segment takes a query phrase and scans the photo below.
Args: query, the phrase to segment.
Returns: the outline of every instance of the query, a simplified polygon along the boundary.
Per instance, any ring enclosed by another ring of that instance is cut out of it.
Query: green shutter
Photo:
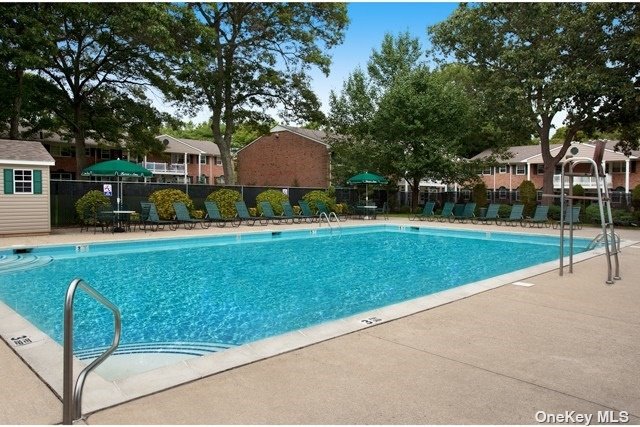
[[[13,170],[11,169],[4,169],[4,193],[7,194],[13,194]]]
[[[40,170],[33,170],[33,193],[36,194],[42,194],[42,171]]]

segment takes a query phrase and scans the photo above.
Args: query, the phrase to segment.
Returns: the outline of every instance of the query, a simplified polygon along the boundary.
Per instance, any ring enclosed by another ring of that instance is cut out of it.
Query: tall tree
[[[43,64],[47,55],[55,44],[45,36],[49,23],[37,20],[42,6],[37,3],[6,3],[0,9],[0,123],[9,122],[9,139],[15,139],[19,137],[20,120],[24,101],[25,71],[39,66]]]
[[[420,181],[425,178],[447,182],[464,182],[476,176],[474,169],[460,162],[458,156],[462,139],[468,131],[470,109],[464,89],[454,81],[450,81],[440,72],[431,72],[425,67],[420,67],[394,81],[381,100],[372,124],[372,134],[379,145],[383,146],[387,157],[394,169],[410,183],[412,190],[412,206],[417,206]]]
[[[608,115],[618,108],[618,77],[612,71],[607,53],[609,37],[608,31],[616,26],[615,18],[610,14],[601,13],[601,9],[591,4],[573,3],[481,3],[472,5],[463,4],[446,20],[430,28],[433,44],[446,56],[454,55],[459,61],[472,67],[484,83],[487,90],[492,91],[497,114],[511,115],[510,109],[532,125],[540,139],[541,152],[544,163],[544,194],[553,193],[553,177],[555,166],[564,156],[573,138],[579,130],[590,132],[598,127],[607,125]],[[554,156],[550,152],[549,142],[553,118],[563,110],[568,114],[564,123],[567,129],[561,150]],[[527,114],[522,115],[522,106],[526,106]],[[550,203],[552,198],[545,198],[544,203]]]
[[[397,77],[407,74],[419,66],[423,61],[424,52],[418,38],[412,36],[407,31],[394,36],[390,33],[386,33],[384,37],[379,51],[373,50],[367,65],[368,74],[374,83],[382,88],[388,88]]]
[[[149,105],[143,89],[150,86],[163,87],[170,81],[161,52],[170,47],[172,18],[168,11],[171,5],[160,3],[122,3],[117,5],[94,3],[59,3],[55,4],[43,4],[38,19],[51,25],[48,39],[55,41],[55,48],[44,64],[38,67],[39,73],[58,87],[61,97],[58,103],[52,107],[56,116],[72,134],[75,143],[77,175],[85,167],[85,141],[87,137],[94,137],[98,140],[107,133],[93,127],[97,118],[91,111],[100,110],[105,113],[119,109],[116,104],[140,107]],[[120,109],[127,121],[135,121],[134,117],[125,110]],[[127,138],[133,139],[142,134],[132,131]],[[112,119],[120,116],[113,113]],[[145,141],[149,143],[146,132]]]
[[[329,71],[330,59],[327,51],[341,42],[348,22],[345,3],[252,3],[191,3],[182,8],[184,54],[180,59],[181,72],[178,77],[185,89],[181,101],[190,101],[194,108],[205,107],[212,111],[211,126],[214,141],[220,149],[226,183],[235,184],[235,172],[231,154],[232,138],[236,126],[246,121],[265,122],[269,120],[266,110],[278,107],[283,108],[281,115],[315,122],[324,120],[319,108],[319,101],[309,86],[308,69],[316,65],[327,75]]]

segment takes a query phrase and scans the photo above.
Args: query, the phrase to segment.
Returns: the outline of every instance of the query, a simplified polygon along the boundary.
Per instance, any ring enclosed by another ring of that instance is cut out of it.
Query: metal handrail
[[[63,424],[72,424],[74,420],[80,419],[82,415],[81,407],[82,401],[82,392],[86,376],[116,350],[119,344],[121,332],[121,317],[119,309],[106,298],[82,279],[76,278],[70,284],[66,293],[64,309],[63,382]],[[73,303],[75,292],[78,287],[82,289],[90,296],[114,313],[114,336],[110,348],[97,358],[83,370],[79,374],[74,387],[73,382]]]
[[[342,231],[339,219],[336,213],[334,212],[330,212],[328,218],[330,222],[331,217],[332,218],[335,218],[336,223],[340,232],[342,232]]]
[[[323,220],[322,222],[323,217],[325,218],[328,225],[332,232],[333,230],[333,228],[331,224],[328,216],[325,212],[321,212],[319,215],[319,229],[322,225]]]

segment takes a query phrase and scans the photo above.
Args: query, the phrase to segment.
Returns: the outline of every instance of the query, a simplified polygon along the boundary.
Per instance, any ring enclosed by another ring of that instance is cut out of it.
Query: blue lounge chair
[[[568,226],[572,224],[575,229],[582,229],[582,224],[580,220],[581,205],[572,206],[571,210],[568,205],[565,210],[564,221],[565,226]],[[556,229],[560,226],[560,221],[553,224],[553,228]]]
[[[472,219],[472,223],[476,224],[480,222],[486,225],[493,221],[497,222],[499,219],[499,212],[500,204],[490,204],[487,209],[485,215],[481,217],[476,217]]]
[[[519,225],[524,225],[524,219],[523,215],[524,205],[520,204],[515,204],[517,205],[513,205],[510,214],[508,218],[501,219],[496,222],[499,226],[503,221],[506,225],[515,226]]]
[[[319,217],[318,215],[313,213],[307,201],[303,200],[299,200],[298,205],[300,206],[302,213],[302,215],[306,217],[311,219],[311,221],[319,221]]]
[[[269,222],[263,217],[257,217],[251,216],[246,205],[244,201],[236,201],[235,204],[237,213],[237,217],[240,224],[244,222],[248,225],[254,226],[257,220],[261,225],[265,225]]]
[[[536,209],[532,218],[526,218],[525,221],[526,224],[529,224],[530,227],[537,226],[540,228],[544,226],[545,227],[550,227],[548,216],[549,206],[543,205],[537,205]]]
[[[271,205],[269,201],[263,201],[259,203],[259,209],[260,207],[262,217],[266,218],[267,222],[270,221],[274,224],[280,224],[282,220],[281,216],[276,216]]]
[[[467,220],[471,220],[475,216],[474,211],[475,211],[476,203],[472,202],[470,202],[465,204],[463,210],[460,214],[456,215],[454,215],[452,221],[450,218],[450,222],[459,221],[464,224]]]
[[[409,220],[427,220],[431,221],[435,219],[434,206],[435,208],[435,202],[427,202],[420,213],[413,213],[409,215]]]
[[[175,222],[169,226],[172,230],[176,230],[182,224],[186,230],[190,230],[194,228],[199,224],[203,228],[210,228],[210,222],[203,219],[198,219],[192,218],[186,206],[183,202],[174,202],[173,205],[175,213]]]
[[[286,222],[291,221],[291,223],[300,223],[309,219],[304,216],[299,214],[295,214],[294,210],[289,201],[283,201],[281,203],[283,210],[282,219]]]
[[[447,220],[450,220],[453,216],[454,203],[452,202],[446,202],[443,207],[441,213],[435,216],[439,222],[443,222]]]
[[[147,227],[152,231],[156,231],[162,228],[163,230],[165,225],[172,225],[175,221],[160,220],[155,204],[150,202],[140,202],[141,206],[140,225],[146,233]]]
[[[205,220],[211,223],[215,223],[219,227],[225,227],[228,222],[233,226],[239,226],[239,221],[235,218],[226,218],[221,215],[219,208],[216,202],[212,201],[205,201],[204,203],[207,214],[206,215]]]

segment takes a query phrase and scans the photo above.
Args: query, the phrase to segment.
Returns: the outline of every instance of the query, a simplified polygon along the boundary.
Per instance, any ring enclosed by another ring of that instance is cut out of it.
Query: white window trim
[[[481,173],[482,175],[486,175],[487,176],[492,175],[493,169],[492,167],[488,167],[488,168],[482,170]]]
[[[13,194],[32,195],[34,194],[34,190],[33,169],[13,169]],[[24,183],[29,181],[31,190],[29,192],[25,191],[18,191],[17,186],[18,182]],[[30,180],[25,180],[21,179],[20,182],[17,178],[16,173],[19,172],[30,172]]]
[[[501,174],[506,174],[508,170],[508,165],[501,165],[499,166],[498,167],[498,173]]]
[[[526,175],[526,165],[524,164],[517,164],[515,168],[515,175]],[[519,168],[522,167],[522,172],[519,172]]]

